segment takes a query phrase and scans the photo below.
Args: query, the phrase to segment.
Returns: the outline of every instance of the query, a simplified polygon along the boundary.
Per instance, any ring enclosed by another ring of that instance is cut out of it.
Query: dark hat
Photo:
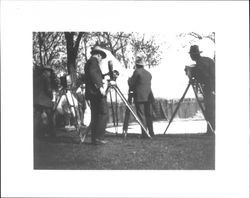
[[[102,48],[98,46],[94,47],[93,46],[91,53],[91,55],[96,54],[100,54],[102,57],[102,59],[105,59],[107,55],[106,54]]]
[[[145,61],[143,57],[137,56],[136,59],[136,65],[145,66],[146,65]]]
[[[192,45],[190,48],[189,54],[199,54],[203,52],[199,50],[199,46],[197,45]]]

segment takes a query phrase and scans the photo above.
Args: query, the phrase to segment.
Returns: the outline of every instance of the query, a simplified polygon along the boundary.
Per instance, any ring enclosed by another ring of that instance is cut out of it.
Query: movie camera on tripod
[[[214,132],[214,130],[211,124],[205,115],[205,111],[201,101],[199,98],[199,92],[202,96],[203,99],[204,97],[203,84],[200,82],[202,82],[200,74],[198,70],[197,69],[195,64],[193,64],[188,66],[186,65],[184,70],[189,79],[189,82],[186,89],[185,90],[177,105],[176,110],[175,108],[174,112],[169,121],[169,123],[164,132],[164,134],[165,134],[174,118],[181,104],[184,99],[187,92],[190,86],[192,86],[196,99],[197,102],[207,123],[212,132]]]
[[[116,80],[119,75],[119,73],[117,70],[113,70],[113,65],[112,61],[110,61],[109,60],[108,65],[109,72],[103,75],[105,76],[107,75],[111,78],[108,81],[108,86],[106,92],[107,93],[109,92],[110,94],[111,104],[113,119],[114,126],[116,130],[116,134],[117,132],[118,121],[117,110],[117,93],[127,108],[127,110],[131,112],[131,113],[134,117],[138,123],[145,132],[148,137],[151,138],[151,137],[147,129],[139,118],[129,102],[126,99],[120,90],[116,83]],[[115,91],[116,103],[116,117],[114,111],[112,98],[110,90],[114,90]],[[125,138],[127,134],[125,132]]]
[[[60,90],[53,109],[53,113],[55,112],[62,97],[65,97],[66,99],[67,104],[69,108],[70,114],[74,121],[73,120],[74,124],[77,134],[80,136],[82,143],[84,140],[81,133],[80,128],[81,128],[79,111],[76,101],[75,93],[73,90],[73,86],[72,75],[65,75],[60,77],[60,84],[62,88]]]
[[[196,64],[191,64],[193,65],[186,65],[184,70],[189,79],[189,82],[190,80],[192,84],[195,92],[197,93],[197,95],[202,97],[202,99],[204,95],[203,88],[204,85],[202,84],[200,78],[201,80],[201,78],[198,71],[196,67]]]

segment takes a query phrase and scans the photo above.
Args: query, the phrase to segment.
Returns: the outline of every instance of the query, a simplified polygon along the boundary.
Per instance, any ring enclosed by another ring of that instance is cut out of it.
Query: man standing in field
[[[108,111],[107,100],[105,90],[103,84],[103,75],[100,68],[100,64],[102,60],[102,59],[106,58],[106,54],[102,48],[98,46],[92,48],[91,54],[92,56],[87,62],[84,69],[85,73],[86,81],[86,100],[90,100],[91,112],[91,140],[93,145],[102,144],[108,143],[104,140],[104,138],[105,130],[107,122],[108,116]]]
[[[134,93],[134,100],[136,108],[137,114],[140,119],[144,125],[145,126],[147,126],[148,131],[151,137],[155,136],[154,135],[153,127],[152,108],[152,104],[154,100],[154,97],[151,88],[151,83],[152,75],[148,71],[144,69],[145,63],[144,59],[141,57],[137,57],[136,60],[136,68],[131,78],[129,78],[128,83],[130,88]],[[144,130],[142,129],[141,128],[142,133],[141,137],[143,138],[147,138],[147,136]]]
[[[215,129],[215,62],[210,58],[201,56],[202,51],[199,50],[199,46],[195,45],[192,45],[189,52],[191,59],[196,62],[196,66],[193,68],[192,73],[193,77],[202,85],[203,89],[204,96],[205,110],[205,116],[207,120],[211,125],[213,129],[213,131],[209,125],[207,127],[207,134],[212,134]]]

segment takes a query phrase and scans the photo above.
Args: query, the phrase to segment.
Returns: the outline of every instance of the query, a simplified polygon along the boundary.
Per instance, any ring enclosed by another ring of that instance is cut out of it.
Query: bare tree
[[[62,57],[65,53],[66,52],[62,37],[63,37],[63,33],[59,32],[34,32],[33,35],[33,62],[36,67],[38,67],[36,66],[42,67],[46,65],[52,67],[50,68],[55,68],[62,69],[62,63],[61,65],[62,59]]]
[[[126,47],[129,45],[131,37],[131,33],[118,32],[114,33],[108,32],[97,32],[92,36],[96,37],[96,44],[97,44],[104,48],[109,50],[112,54],[113,55],[123,64],[125,68],[128,68],[128,65],[129,61],[126,56],[126,51],[127,51]]]
[[[83,34],[83,32],[76,33],[74,32],[64,32],[65,36],[67,49],[67,63],[68,73],[71,74],[75,73],[76,71],[76,59],[78,54],[79,44]]]
[[[215,45],[215,32],[205,33],[207,34],[201,34],[194,32],[190,32],[186,33],[182,33],[177,36],[180,38],[187,38],[185,37],[189,36],[192,38],[188,40],[188,44],[185,41],[182,46],[184,48],[188,45],[191,45],[198,40],[206,39],[210,39]],[[214,52],[214,54],[214,60],[215,62],[215,58],[216,56]]]
[[[146,64],[147,64],[149,68],[152,67],[156,66],[160,63],[161,59],[161,56],[160,45],[156,43],[154,37],[146,38],[144,33],[142,35],[134,32],[133,37],[131,40],[131,44],[133,48],[134,54],[137,55],[138,53],[144,56],[146,60]]]

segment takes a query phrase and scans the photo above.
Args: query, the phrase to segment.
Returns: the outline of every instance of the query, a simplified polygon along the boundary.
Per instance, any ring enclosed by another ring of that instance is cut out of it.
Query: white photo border
[[[204,197],[238,197],[247,198],[249,193],[249,14],[248,1],[208,1],[204,2],[194,1],[122,1],[118,2],[114,1],[3,1],[1,7],[1,99],[2,103],[1,162],[2,172],[1,176],[2,196],[7,197],[127,197],[167,197],[171,198]],[[210,171],[109,171],[57,170],[59,171],[33,170],[33,128],[32,117],[33,113],[32,98],[32,32],[37,31],[106,31],[145,31],[162,32],[209,31],[214,31],[216,36],[216,88],[217,92],[216,111],[217,120],[216,141],[216,170]]]

